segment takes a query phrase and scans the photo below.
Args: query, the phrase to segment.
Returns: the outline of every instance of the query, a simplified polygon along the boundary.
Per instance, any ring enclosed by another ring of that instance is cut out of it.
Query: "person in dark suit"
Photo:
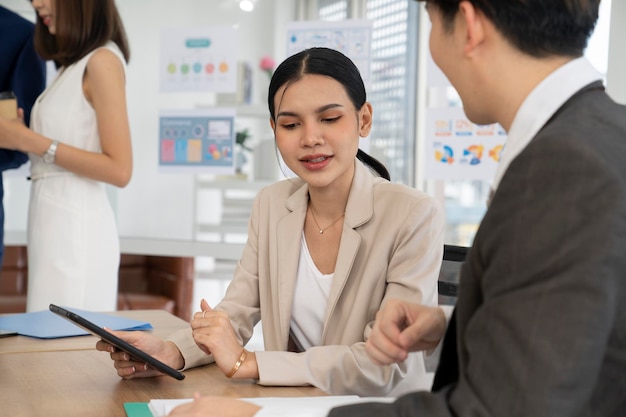
[[[430,45],[434,60],[458,90],[468,117],[478,124],[498,122],[507,130],[508,140],[492,185],[493,196],[461,272],[458,302],[446,335],[432,392],[412,393],[391,404],[364,404],[337,408],[329,416],[560,416],[623,416],[626,408],[626,163],[626,108],[613,102],[604,91],[600,76],[581,55],[598,17],[599,0],[454,1],[432,0],[426,3],[432,22]],[[426,347],[443,332],[435,313],[425,314],[409,303],[393,302],[380,312],[367,349],[381,364],[401,360],[407,351]]]
[[[458,91],[469,119],[478,124],[500,123],[509,135],[493,184],[493,195],[460,275],[459,296],[445,335],[432,391],[409,393],[391,402],[363,402],[331,409],[329,417],[376,416],[456,417],[471,416],[542,417],[623,416],[626,409],[626,129],[626,107],[614,103],[605,92],[599,75],[582,55],[597,20],[600,0],[428,0],[427,7],[432,23],[429,46],[434,60]],[[380,310],[366,346],[372,358],[382,364],[404,360],[408,351],[438,348],[446,328],[442,310],[391,300]],[[230,416],[297,416],[295,409],[284,415],[267,408],[241,404],[229,400],[203,397],[172,412],[181,416],[200,409],[227,410]],[[308,408],[306,416],[327,414],[316,414]]]
[[[0,92],[11,91],[17,96],[18,106],[23,109],[24,121],[28,126],[30,119],[30,111],[36,99],[46,86],[46,68],[45,63],[35,51],[33,42],[34,24],[10,10],[0,6]],[[28,161],[28,156],[21,152],[5,149],[0,149],[0,171],[17,168]],[[4,248],[4,210],[2,202],[4,192],[2,180],[0,175],[0,265],[1,267]]]

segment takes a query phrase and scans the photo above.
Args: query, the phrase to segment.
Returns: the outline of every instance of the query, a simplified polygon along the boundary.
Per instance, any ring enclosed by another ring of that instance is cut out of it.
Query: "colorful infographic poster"
[[[161,31],[160,76],[160,91],[164,93],[181,92],[208,92],[229,93],[236,92],[237,66],[236,29],[231,27],[203,27],[179,29],[166,28]]]
[[[468,120],[462,108],[435,108],[427,110],[426,122],[425,175],[426,179],[471,180],[489,180],[493,179],[506,139],[506,132],[499,124],[483,125],[476,125]]]
[[[350,58],[358,68],[367,90],[371,84],[371,48],[373,21],[365,19],[353,19],[344,21],[298,21],[290,22],[287,27],[287,57],[305,49],[313,47],[325,47],[337,50]],[[370,147],[370,137],[361,139],[359,147],[367,153]]]
[[[159,126],[159,171],[164,172],[211,173],[227,175],[235,173],[233,153],[235,138],[234,122],[235,114],[235,109],[204,109],[200,110],[161,110]]]
[[[367,87],[371,79],[371,71],[370,67],[371,57],[372,20],[350,20],[333,22],[323,21],[298,21],[289,23],[287,30],[287,57],[311,47],[325,47],[337,50],[349,57],[359,69]]]

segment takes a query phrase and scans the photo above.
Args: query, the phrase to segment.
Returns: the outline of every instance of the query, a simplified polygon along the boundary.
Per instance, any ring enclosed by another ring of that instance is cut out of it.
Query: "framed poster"
[[[427,109],[426,118],[425,175],[426,179],[469,180],[492,180],[495,173],[506,138],[506,132],[499,124],[483,125],[476,125],[468,120],[462,108],[453,108],[435,108]]]
[[[234,173],[234,157],[235,131],[234,127],[235,109],[203,109],[199,110],[162,110],[159,119],[159,171],[164,172],[211,173],[228,175]]]
[[[232,27],[201,27],[199,28],[169,28],[161,30],[160,71],[160,89],[161,93],[184,92],[208,92],[231,93],[236,91],[237,69],[237,30]]]

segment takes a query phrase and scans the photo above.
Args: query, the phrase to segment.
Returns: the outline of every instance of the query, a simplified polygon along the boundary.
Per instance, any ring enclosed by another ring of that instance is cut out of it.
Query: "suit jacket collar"
[[[501,153],[501,158],[496,170],[491,188],[496,190],[509,165],[525,148],[528,144],[545,125],[548,120],[557,112],[559,108],[575,94],[586,86],[602,79],[602,77],[586,58],[582,57],[573,60],[562,66],[546,77],[526,98],[520,107],[507,134],[506,144]]]

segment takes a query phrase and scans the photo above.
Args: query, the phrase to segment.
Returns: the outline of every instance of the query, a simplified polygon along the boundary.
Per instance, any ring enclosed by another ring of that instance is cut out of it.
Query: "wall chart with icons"
[[[159,73],[160,79],[160,89],[161,93],[184,92],[207,92],[230,93],[236,91],[237,69],[237,33],[235,28],[229,27],[203,27],[199,28],[169,28],[161,30],[160,67]]]
[[[159,125],[159,170],[163,172],[211,173],[227,175],[235,173],[233,152],[235,137],[234,123],[235,109],[202,110],[181,110],[161,111]]]
[[[489,180],[493,178],[506,140],[506,133],[502,127],[496,124],[486,125],[477,125],[469,121],[461,108],[436,108],[427,110],[425,158],[426,162],[425,177],[429,179],[470,180]]]
[[[340,51],[351,59],[359,69],[366,86],[371,82],[371,49],[373,21],[364,19],[353,19],[344,21],[297,21],[289,23],[287,29],[287,57],[305,49],[313,47],[326,47]]]

